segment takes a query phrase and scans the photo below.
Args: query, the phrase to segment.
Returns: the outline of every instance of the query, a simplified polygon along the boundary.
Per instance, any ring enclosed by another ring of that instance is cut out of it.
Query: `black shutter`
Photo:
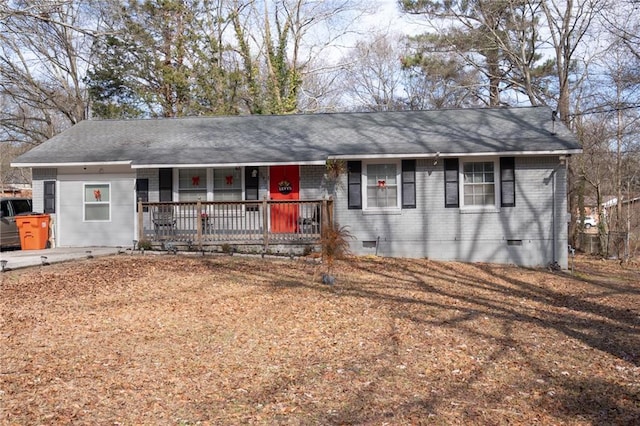
[[[259,191],[259,171],[258,167],[245,167],[245,200],[258,200]]]
[[[143,178],[145,179],[136,179],[136,211],[138,211],[138,201],[147,202],[149,201],[149,179]],[[142,211],[148,211],[148,207],[144,207]]]
[[[55,213],[55,181],[43,181],[44,189],[44,196],[43,200],[44,204],[44,213],[50,214]]]
[[[514,157],[500,157],[500,174],[501,196],[501,207],[515,207],[515,161]]]
[[[416,208],[416,160],[402,160],[402,208]]]
[[[362,167],[360,161],[347,161],[348,177],[348,209],[362,209],[361,177]]]
[[[444,160],[445,190],[445,208],[455,208],[459,207],[459,160],[455,158]]]
[[[163,168],[159,170],[159,202],[168,202],[173,201],[173,170],[170,168]]]

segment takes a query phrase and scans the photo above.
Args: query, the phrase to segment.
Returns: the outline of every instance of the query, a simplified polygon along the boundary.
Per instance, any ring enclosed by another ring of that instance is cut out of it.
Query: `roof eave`
[[[531,151],[506,151],[484,152],[462,153],[445,153],[435,152],[435,153],[387,154],[382,155],[378,154],[359,155],[355,154],[328,155],[328,159],[334,160],[347,159],[377,159],[386,158],[390,159],[407,158],[430,158],[439,157],[443,158],[460,157],[476,157],[499,156],[547,156],[582,154],[583,150],[581,149],[568,149],[564,150],[553,150]]]
[[[36,168],[59,167],[96,166],[128,165],[132,164],[130,160],[126,160],[122,161],[108,161],[86,162],[12,162],[10,167],[29,167]]]
[[[167,168],[213,168],[236,167],[249,167],[272,166],[277,166],[300,165],[304,166],[313,165],[325,165],[327,160],[313,160],[311,161],[300,161],[278,162],[247,162],[225,163],[201,163],[187,164],[165,163],[143,164],[131,164],[132,169],[144,169]]]

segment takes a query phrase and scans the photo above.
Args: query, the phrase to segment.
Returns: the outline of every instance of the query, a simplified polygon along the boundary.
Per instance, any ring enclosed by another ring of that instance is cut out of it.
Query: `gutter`
[[[329,155],[328,159],[332,160],[367,159],[385,159],[414,158],[418,159],[425,158],[448,158],[471,157],[506,156],[552,156],[580,154],[584,151],[581,149],[570,149],[568,150],[555,150],[533,151],[493,151],[465,153],[439,153],[441,152],[430,153],[372,154],[361,155],[355,154],[349,154]]]
[[[35,168],[53,167],[94,166],[100,166],[123,165],[129,165],[133,162],[129,160],[122,161],[110,161],[82,162],[65,162],[61,163],[51,162],[37,162],[33,163],[25,162],[26,163],[14,162],[10,163],[10,167],[37,167]]]

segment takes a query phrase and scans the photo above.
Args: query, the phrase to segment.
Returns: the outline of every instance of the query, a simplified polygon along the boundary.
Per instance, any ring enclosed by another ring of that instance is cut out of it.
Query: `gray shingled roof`
[[[552,111],[544,106],[506,109],[471,109],[362,113],[343,113],[277,116],[228,116],[168,119],[128,120],[95,120],[83,121],[17,158],[13,164],[27,166],[94,163],[128,161],[135,167],[185,165],[263,164],[298,163],[302,164],[323,163],[329,158],[422,157],[441,155],[558,153],[563,154],[581,152],[576,139],[559,121],[551,122]]]

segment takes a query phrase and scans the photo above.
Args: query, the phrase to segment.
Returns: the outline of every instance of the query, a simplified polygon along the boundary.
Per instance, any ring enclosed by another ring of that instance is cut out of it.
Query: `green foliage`
[[[133,52],[134,47],[125,40],[113,35],[108,35],[98,39],[94,45],[94,55],[100,59],[99,65],[95,66],[89,70],[85,79],[88,89],[89,95],[92,100],[92,111],[94,116],[105,119],[122,118],[136,118],[143,115],[142,102],[137,92],[138,88],[135,82],[135,70],[133,63],[135,56]]]
[[[414,52],[403,59],[403,67],[418,70],[427,78],[438,81],[442,87],[464,86],[468,92],[490,106],[502,106],[501,91],[507,89],[519,92],[527,96],[533,105],[540,103],[549,97],[549,78],[554,75],[555,63],[551,60],[542,62],[540,30],[541,9],[532,8],[529,2],[516,2],[508,0],[457,0],[443,1],[405,0],[400,3],[406,12],[424,15],[428,21],[451,24],[440,26],[438,32],[412,37]]]
[[[231,114],[238,112],[236,99],[239,75],[221,67],[222,45],[207,25],[217,25],[217,20],[205,22],[201,16],[207,16],[214,12],[205,8],[210,4],[192,0],[169,1],[144,1],[124,4],[119,14],[111,16],[114,21],[110,35],[98,39],[94,48],[95,64],[89,71],[87,80],[93,105],[94,114],[103,118],[128,118],[143,115],[171,117],[193,115]]]

